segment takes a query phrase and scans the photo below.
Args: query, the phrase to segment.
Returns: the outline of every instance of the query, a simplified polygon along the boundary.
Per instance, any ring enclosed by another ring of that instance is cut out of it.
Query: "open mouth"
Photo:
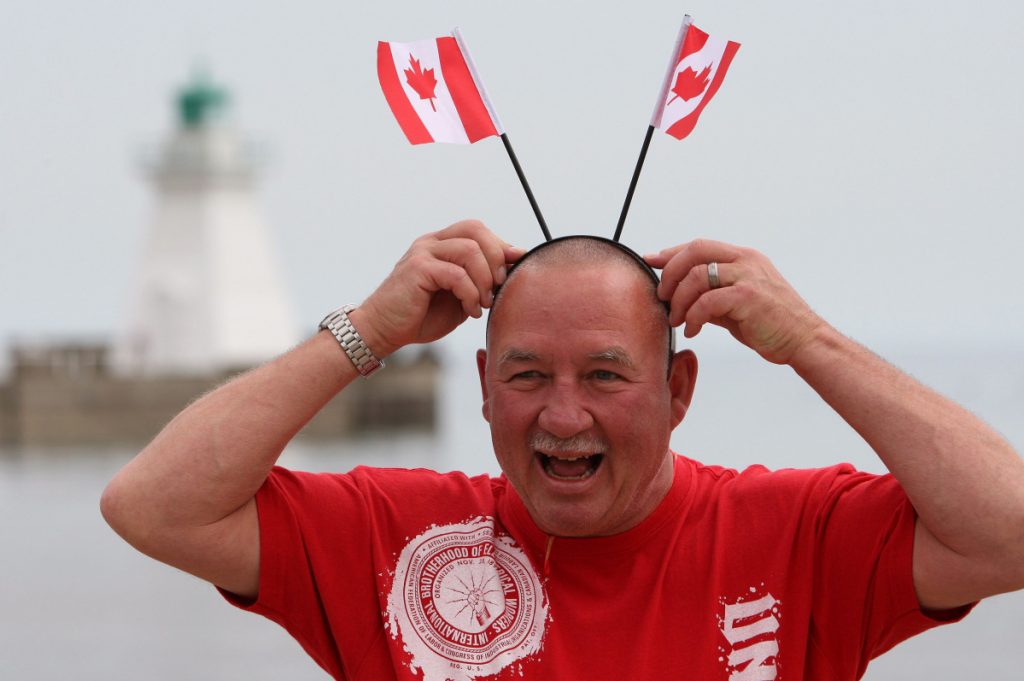
[[[573,457],[557,457],[548,455],[538,451],[536,454],[545,473],[551,477],[560,480],[572,481],[577,480],[585,480],[594,474],[603,461],[604,455],[597,453],[589,455],[581,455]]]

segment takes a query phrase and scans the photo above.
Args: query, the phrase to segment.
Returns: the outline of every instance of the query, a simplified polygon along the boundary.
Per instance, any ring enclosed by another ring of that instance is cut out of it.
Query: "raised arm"
[[[128,542],[146,554],[245,597],[257,596],[259,573],[259,530],[254,497],[289,440],[333,397],[359,376],[355,367],[330,333],[323,331],[291,351],[239,377],[194,402],[170,422],[152,442],[117,474],[102,494],[101,509],[106,521]],[[479,317],[491,303],[493,287],[503,281],[506,267],[524,252],[508,245],[476,221],[463,221],[417,240],[378,289],[348,316],[376,357],[384,358],[405,345],[433,341],[446,335],[469,317]]]
[[[664,268],[659,296],[671,302],[671,323],[685,325],[684,335],[694,337],[707,322],[727,328],[733,336],[771,362],[789,365],[866,440],[903,487],[918,514],[913,561],[914,582],[922,608],[946,609],[999,593],[1024,588],[1024,462],[998,434],[963,408],[926,387],[835,330],[813,312],[763,255],[753,250],[711,241],[694,241],[646,257],[652,266]],[[718,287],[712,289],[709,264],[717,263]]]

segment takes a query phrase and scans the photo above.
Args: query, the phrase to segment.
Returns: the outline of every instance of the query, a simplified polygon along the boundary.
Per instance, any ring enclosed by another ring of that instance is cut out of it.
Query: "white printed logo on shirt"
[[[411,668],[423,670],[424,681],[467,681],[497,673],[509,665],[539,651],[543,641],[548,613],[548,605],[539,578],[522,549],[509,536],[494,536],[493,518],[484,517],[457,524],[432,527],[410,541],[399,555],[387,604],[387,625],[392,637],[399,638],[412,657]]]
[[[728,649],[724,646],[719,648],[723,655],[720,659],[725,665],[729,681],[775,681],[778,677],[778,657],[779,650],[777,633],[780,626],[780,603],[769,593],[759,597],[757,588],[751,587],[749,596],[728,602],[724,598],[720,600],[723,610],[719,623],[721,633],[728,643]]]

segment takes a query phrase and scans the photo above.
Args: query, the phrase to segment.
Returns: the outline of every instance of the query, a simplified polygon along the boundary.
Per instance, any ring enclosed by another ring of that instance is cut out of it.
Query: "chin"
[[[606,533],[602,532],[596,518],[591,517],[582,509],[563,509],[551,510],[532,514],[534,521],[542,531],[549,535],[561,537],[578,537],[598,536]]]

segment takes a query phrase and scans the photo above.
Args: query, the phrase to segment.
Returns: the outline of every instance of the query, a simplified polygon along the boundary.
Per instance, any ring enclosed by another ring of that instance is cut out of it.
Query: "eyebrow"
[[[609,362],[622,367],[635,370],[636,366],[625,349],[618,346],[614,346],[587,356],[589,360]],[[539,361],[540,357],[536,353],[518,348],[513,347],[505,350],[496,361],[499,366],[510,363],[525,363]]]
[[[595,361],[607,361],[625,368],[632,369],[636,368],[628,353],[622,348],[617,346],[613,346],[602,351],[588,355],[588,358]]]
[[[516,363],[531,362],[539,360],[539,356],[535,353],[521,349],[512,347],[505,350],[499,357],[497,363],[499,366],[507,363]]]

